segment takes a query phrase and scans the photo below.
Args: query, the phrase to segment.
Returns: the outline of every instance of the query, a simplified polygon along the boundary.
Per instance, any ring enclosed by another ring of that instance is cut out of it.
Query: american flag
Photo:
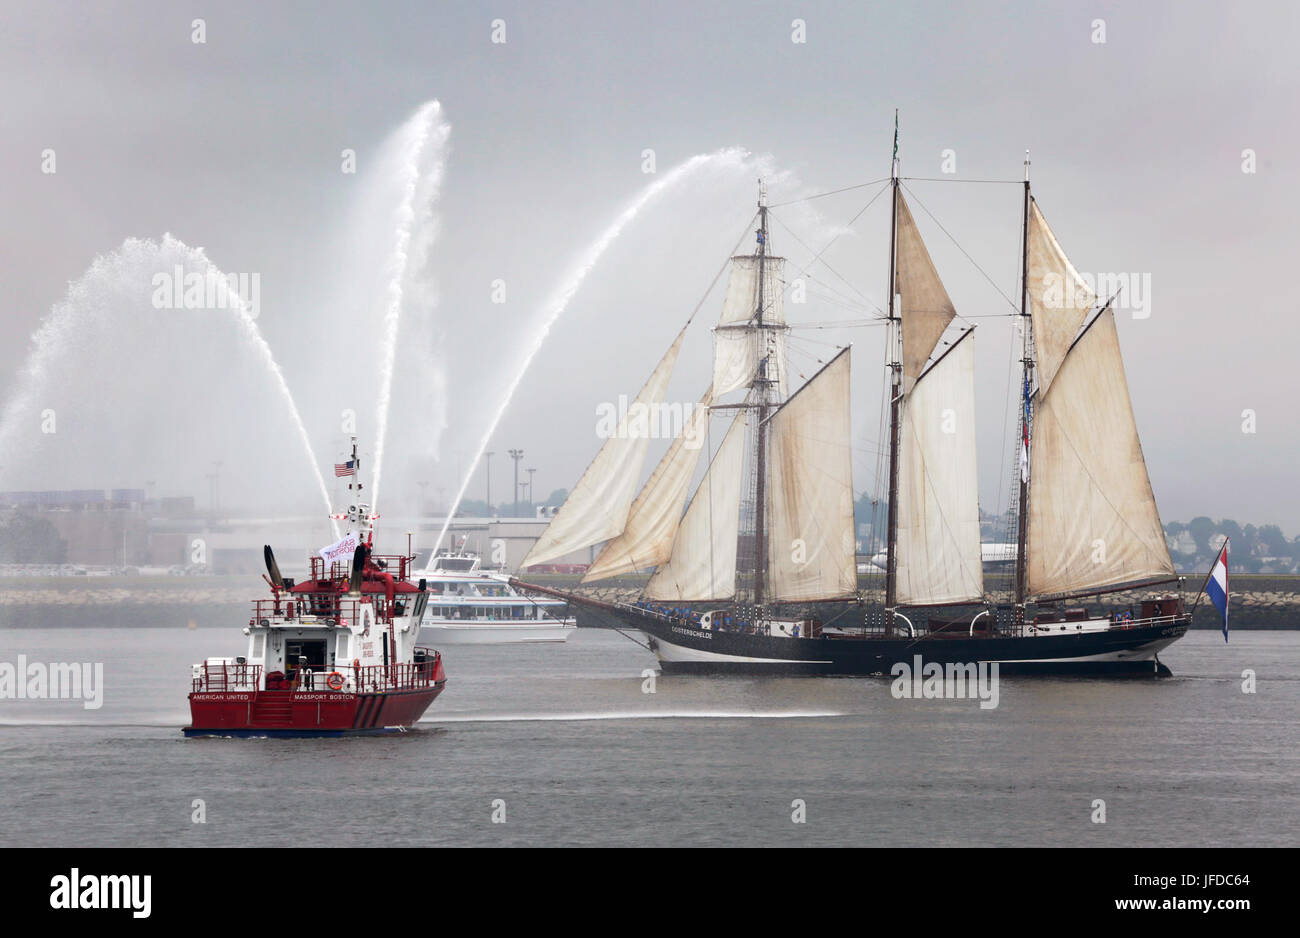
[[[355,461],[351,459],[343,463],[335,464],[334,469],[336,477],[356,476],[356,468]]]

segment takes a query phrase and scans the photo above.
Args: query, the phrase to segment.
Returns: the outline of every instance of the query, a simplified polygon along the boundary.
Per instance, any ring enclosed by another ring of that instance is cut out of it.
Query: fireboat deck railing
[[[269,689],[274,692],[292,691],[302,693],[336,692],[341,693],[373,693],[427,688],[437,684],[440,660],[436,653],[429,650],[423,660],[409,663],[366,665],[355,668],[350,664],[319,668],[310,668],[300,677],[296,675],[284,679],[287,686]],[[199,693],[230,692],[265,692],[262,679],[263,665],[229,663],[213,664],[205,662],[192,680],[192,692]],[[330,676],[339,675],[334,681],[337,687],[330,687]]]
[[[317,556],[311,558],[311,578],[315,580],[335,580],[348,578],[351,568],[351,561],[335,561],[327,564],[324,558]],[[371,554],[368,559],[377,566],[380,562],[384,562],[383,572],[390,573],[396,580],[406,580],[412,572],[411,558],[403,555],[389,555]]]
[[[332,593],[304,593],[272,599],[253,600],[253,615],[249,625],[260,624],[264,619],[270,622],[300,622],[305,625],[312,625],[347,628],[359,620],[362,605],[372,607],[378,622],[387,623],[394,616],[405,615],[413,598],[416,594],[401,594],[390,606],[382,596],[366,595],[359,599],[348,598],[346,594]]]
[[[207,692],[256,691],[261,685],[262,665],[234,662],[215,664],[205,662],[199,666],[200,671],[192,678],[192,691],[198,693]]]

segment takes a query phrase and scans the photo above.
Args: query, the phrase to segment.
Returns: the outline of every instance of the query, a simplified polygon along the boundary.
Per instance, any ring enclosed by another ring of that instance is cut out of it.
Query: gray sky
[[[0,35],[2,126],[0,375],[11,395],[33,331],[95,258],[129,238],[174,234],[225,270],[261,273],[261,327],[299,400],[324,463],[343,446],[335,415],[352,401],[336,387],[357,387],[362,435],[373,426],[371,340],[380,322],[350,297],[375,271],[357,269],[346,249],[374,178],[384,142],[423,101],[438,98],[452,130],[428,275],[440,298],[432,317],[447,386],[440,464],[418,445],[434,418],[405,395],[395,408],[388,452],[394,499],[409,498],[416,480],[452,490],[544,304],[578,254],[653,177],[642,173],[642,150],[654,148],[660,175],[691,155],[739,145],[790,175],[773,185],[772,201],[886,177],[894,107],[901,109],[903,174],[938,177],[942,150],[955,150],[958,179],[1019,179],[1024,149],[1031,149],[1035,197],[1079,269],[1151,275],[1150,317],[1119,319],[1128,376],[1157,498],[1166,521],[1204,514],[1300,529],[1297,497],[1296,308],[1285,282],[1297,252],[1288,211],[1299,199],[1296,43],[1300,18],[1293,3],[742,3],[199,4],[6,3]],[[493,438],[494,498],[510,485],[506,448],[524,448],[540,494],[571,485],[595,451],[594,406],[637,388],[700,297],[753,210],[752,172],[689,181],[657,201],[610,248],[552,332]],[[179,331],[146,355],[108,345],[104,372],[60,394],[65,409],[91,397],[113,403],[121,437],[138,442],[167,432],[117,373],[156,367],[176,384],[200,373],[191,412],[238,408],[253,440],[284,438],[283,416],[222,393],[223,354]],[[916,183],[912,191],[1006,294],[1015,291],[1020,191],[1014,186]],[[978,318],[981,491],[986,509],[1000,504],[1009,485],[1008,319]],[[82,446],[80,458],[33,466],[5,453],[6,487],[133,485],[204,494],[192,467],[99,465],[96,448]],[[881,198],[825,257],[869,301],[882,304],[888,200]],[[774,245],[801,267],[830,234],[866,204],[866,189],[775,212]],[[914,203],[914,212],[960,314],[983,317],[1008,311],[1001,296]],[[880,330],[812,335],[812,341],[854,341],[856,423],[873,446],[879,409]],[[717,291],[703,309],[669,398],[690,401],[701,391]],[[240,464],[239,432],[227,429],[203,460],[224,458],[233,498],[266,480]],[[817,291],[795,321],[860,317]],[[412,355],[399,359],[398,389],[414,386]],[[311,487],[295,449],[278,462]],[[358,174],[340,173],[340,150],[357,150]],[[871,456],[862,455],[856,487],[870,487]],[[206,44],[190,41],[193,18],[206,19]],[[507,281],[507,303],[489,301],[495,278]],[[505,20],[507,42],[491,43],[491,20]],[[56,150],[57,173],[40,172],[44,149]],[[1256,151],[1257,173],[1242,173],[1242,150]],[[806,43],[791,42],[793,19],[806,21]],[[1256,411],[1257,433],[1241,432],[1245,409]],[[481,470],[468,495],[482,497]]]

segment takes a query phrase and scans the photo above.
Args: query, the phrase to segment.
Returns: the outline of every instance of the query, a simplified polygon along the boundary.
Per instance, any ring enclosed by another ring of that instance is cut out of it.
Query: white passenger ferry
[[[439,551],[424,576],[429,596],[422,623],[421,639],[445,644],[491,644],[537,642],[564,642],[578,626],[565,601],[525,593],[511,586],[505,574],[482,570],[479,555],[460,549]]]

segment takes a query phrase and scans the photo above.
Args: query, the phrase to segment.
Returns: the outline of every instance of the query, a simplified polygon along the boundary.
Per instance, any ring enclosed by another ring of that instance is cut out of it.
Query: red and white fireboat
[[[335,519],[347,519],[350,533],[311,559],[310,578],[301,584],[281,576],[270,546],[264,547],[271,598],[255,600],[253,615],[243,633],[248,636],[247,653],[237,657],[212,657],[192,667],[191,725],[182,729],[186,736],[264,737],[271,736],[307,737],[402,732],[416,723],[447,683],[439,652],[416,644],[428,596],[423,579],[415,585],[408,581],[413,556],[372,554],[374,516],[360,499],[359,464],[354,439],[349,490],[358,501]]]

